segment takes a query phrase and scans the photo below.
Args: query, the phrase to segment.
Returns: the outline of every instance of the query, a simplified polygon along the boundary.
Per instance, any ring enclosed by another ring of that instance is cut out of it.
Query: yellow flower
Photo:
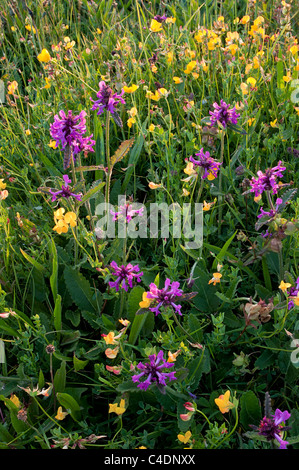
[[[260,201],[262,197],[262,196],[260,193],[258,196],[254,197],[254,200],[256,203]]]
[[[150,26],[150,30],[153,32],[158,32],[162,30],[162,24],[154,19],[151,22]]]
[[[186,168],[184,169],[184,173],[185,173],[190,176],[193,175],[197,174],[195,170],[194,169],[194,164],[192,162],[188,162]]]
[[[124,326],[128,326],[131,322],[129,320],[125,319],[121,319],[123,318],[119,319],[119,322]]]
[[[172,17],[168,17],[168,19],[167,17],[165,21],[166,23],[167,24],[174,24],[176,22],[176,18]]]
[[[279,286],[279,287],[284,293],[288,290],[287,289],[291,287],[291,284],[290,283],[286,283],[282,280]]]
[[[151,69],[153,73],[157,73],[158,69],[156,65],[152,64],[151,67]]]
[[[147,296],[148,292],[144,292],[142,297],[142,301],[139,304],[140,308],[148,308],[152,300],[147,298]]]
[[[49,142],[48,146],[54,149],[56,148],[56,141],[54,140],[50,140],[50,144]]]
[[[13,26],[11,26],[11,31],[15,32],[16,30],[17,29]]]
[[[8,90],[8,94],[14,94],[14,93],[18,87],[18,85],[17,81],[14,81],[10,82],[7,88]]]
[[[12,394],[10,398],[10,400],[18,407],[16,408],[20,408],[21,407],[21,403],[18,397],[14,394]]]
[[[41,62],[46,62],[46,63],[50,61],[51,59],[51,57],[48,51],[46,50],[48,49],[42,49],[41,53],[37,56],[37,59]]]
[[[108,344],[117,344],[117,342],[115,340],[115,336],[114,332],[110,331],[107,335],[102,335],[107,345]]]
[[[131,117],[135,117],[138,113],[137,108],[136,109],[134,105],[133,108],[130,109],[130,111],[128,111],[128,113]]]
[[[161,97],[162,94],[162,96],[166,96],[168,95],[168,91],[164,88],[160,88],[158,89],[158,93]]]
[[[0,190],[4,190],[6,188],[7,184],[5,183],[3,183],[3,179],[0,179]]]
[[[252,78],[254,77],[250,77],[247,79],[247,83],[251,85],[253,87],[254,87],[256,83],[256,79]]]
[[[58,220],[56,224],[53,228],[53,230],[57,232],[58,234],[67,233],[68,231],[68,225],[62,220]]]
[[[289,49],[292,54],[295,55],[299,50],[299,45],[295,44],[291,47],[289,48],[291,49]]]
[[[184,443],[185,444],[190,440],[192,433],[189,431],[188,431],[184,434],[178,434],[178,436],[177,436],[180,442]]]
[[[179,349],[179,350],[173,353],[172,354],[169,350],[168,353],[168,358],[167,362],[171,362],[169,363],[175,362],[177,357],[181,351],[181,349]]]
[[[253,118],[250,118],[250,120],[249,118],[247,122],[249,126],[253,126],[252,125],[255,121],[257,119]]]
[[[107,348],[105,351],[105,355],[110,359],[114,359],[117,355],[119,350],[119,348],[111,349],[112,348]]]
[[[136,119],[133,117],[132,117],[128,119],[127,122],[128,127],[131,128],[134,123],[136,123]]]
[[[205,72],[209,71],[208,70],[208,66],[203,58],[201,62],[200,63],[200,64]]]
[[[150,189],[154,189],[161,188],[162,186],[161,184],[157,184],[153,182],[149,182],[149,185],[148,185]]]
[[[298,291],[297,295],[293,300],[295,305],[298,306],[299,306],[299,293]]]
[[[67,212],[64,217],[64,221],[72,227],[75,227],[77,224],[76,220],[77,218],[76,214],[73,212]]]
[[[292,77],[290,72],[288,71],[286,76],[283,76],[283,80],[288,83],[289,82],[292,80]]]
[[[172,63],[173,61],[174,53],[171,51],[167,53],[167,61],[168,63]]]
[[[160,95],[158,92],[158,91],[157,89],[155,93],[150,92],[152,91],[147,91],[146,96],[148,98],[155,101],[159,101],[161,96]]]
[[[27,129],[25,132],[25,133],[27,136],[31,135],[31,133],[30,129]]]
[[[183,80],[179,77],[173,77],[173,82],[174,80],[175,84],[179,84],[182,83]]]
[[[275,121],[270,121],[270,126],[273,128],[277,127],[277,119],[273,120]]]
[[[3,190],[1,191],[0,192],[0,200],[3,200],[7,198],[9,194],[7,190]]]
[[[56,414],[55,419],[59,420],[63,420],[68,414],[67,412],[63,412],[62,409],[62,407],[60,406],[57,411],[57,416]]]
[[[228,48],[233,56],[235,55],[237,50],[238,50],[238,45],[234,44],[232,44],[228,46]]]
[[[123,399],[120,400],[120,404],[119,407],[117,403],[111,404],[109,404],[109,413],[115,412],[117,415],[121,415],[126,411],[125,404],[125,400]]]
[[[243,94],[248,94],[248,88],[249,88],[247,84],[243,82],[243,83],[240,84],[240,87]]]
[[[205,200],[203,203],[203,211],[207,211],[211,209],[211,208],[215,203],[215,201],[210,203],[207,203]]]
[[[155,128],[155,125],[154,124],[150,124],[149,129],[150,132],[153,132]]]
[[[134,93],[139,87],[140,86],[134,84],[130,86],[131,87],[125,86],[123,88],[123,90],[127,93]]]
[[[45,76],[46,85],[44,87],[45,89],[49,89],[51,86],[51,82],[50,78],[46,77]]]
[[[190,192],[184,188],[183,189],[183,196],[187,196],[190,195]]]
[[[209,284],[213,283],[214,287],[216,284],[216,283],[220,283],[220,278],[221,280],[222,274],[217,272],[215,273],[213,273],[213,278],[207,283]]]
[[[32,31],[34,35],[35,33],[36,35],[36,29],[32,26],[28,24],[24,26],[26,27],[25,28],[29,31]]]
[[[226,391],[224,395],[221,395],[216,399],[215,400],[216,405],[220,408],[219,409],[223,414],[227,412],[232,408],[235,406],[229,401],[230,395],[230,390]]]
[[[196,61],[192,61],[188,63],[185,70],[184,69],[184,73],[189,74],[192,72],[195,67],[196,67],[197,63]]]
[[[247,75],[249,73],[253,66],[252,64],[247,64],[245,70],[245,74]]]
[[[248,23],[250,20],[250,16],[248,15],[246,15],[242,17],[240,21],[240,24],[244,24],[243,25]]]
[[[98,30],[96,30],[98,34],[101,34],[102,32],[102,30],[98,28],[96,29]]]

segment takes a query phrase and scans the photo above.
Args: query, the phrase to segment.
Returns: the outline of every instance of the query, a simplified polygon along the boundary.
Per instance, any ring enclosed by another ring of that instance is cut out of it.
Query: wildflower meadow
[[[299,12],[296,0],[204,0],[127,0],[0,0],[0,427],[0,449],[46,450],[55,449],[132,450],[139,449],[180,451],[191,454],[203,449],[290,450],[299,449],[299,261],[299,198],[298,189],[299,139]]]

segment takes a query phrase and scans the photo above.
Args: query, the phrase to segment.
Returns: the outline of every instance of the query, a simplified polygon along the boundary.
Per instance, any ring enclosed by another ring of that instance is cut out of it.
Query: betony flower
[[[130,263],[125,266],[124,265],[118,266],[116,262],[112,261],[110,265],[114,272],[112,274],[117,277],[115,281],[109,281],[109,286],[116,289],[118,292],[120,288],[124,289],[127,293],[128,289],[128,285],[131,289],[133,286],[133,281],[141,282],[141,277],[144,273],[140,271],[138,264],[134,266]]]
[[[280,423],[284,422],[290,418],[291,414],[287,411],[283,411],[283,412],[276,408],[275,414],[270,417],[264,416],[260,423],[259,427],[251,425],[251,427],[257,431],[260,435],[265,436],[268,441],[272,441],[276,440],[280,445],[279,449],[285,449],[289,443],[281,438],[281,433],[285,430],[289,428],[284,426]]]
[[[272,209],[268,212],[263,210],[263,207],[260,208],[260,214],[256,217],[259,219],[265,216],[267,216],[270,218],[274,217],[274,216],[278,211],[279,206],[283,203],[283,200],[281,198],[277,198],[276,201],[276,209],[274,210]]]
[[[65,154],[64,163],[64,169],[69,167],[72,157],[82,151],[86,152],[90,151],[94,151],[92,147],[96,141],[92,140],[93,134],[87,137],[83,137],[86,131],[86,118],[85,120],[86,113],[83,109],[78,115],[73,115],[70,109],[67,114],[62,110],[54,117],[54,121],[50,126],[50,132],[51,136],[55,141],[55,148],[61,146],[61,150],[64,150]]]
[[[235,107],[231,108],[229,108],[230,105],[225,103],[222,99],[219,106],[215,101],[214,105],[213,103],[214,111],[208,111],[211,116],[211,124],[214,125],[218,120],[225,129],[229,123],[236,125],[237,124],[237,120],[240,116],[240,114],[236,113],[236,111]]]
[[[150,310],[155,313],[156,317],[160,313],[160,309],[163,305],[165,307],[172,306],[176,313],[182,316],[181,309],[181,305],[176,305],[177,298],[183,295],[183,291],[178,287],[180,286],[179,282],[171,282],[171,280],[167,278],[165,282],[164,288],[160,289],[153,283],[150,284],[150,290],[147,294],[147,299],[154,299],[158,304],[154,307],[149,307],[149,311]]]
[[[265,191],[270,191],[274,194],[277,194],[280,185],[277,181],[277,177],[282,178],[283,176],[282,172],[287,168],[282,166],[281,165],[281,161],[279,161],[277,166],[267,169],[264,174],[260,169],[257,173],[258,178],[252,178],[250,182],[251,187],[250,192],[254,192],[256,198],[260,195]]]
[[[71,197],[72,197],[80,201],[82,200],[82,194],[76,194],[72,192],[69,186],[70,183],[72,182],[68,175],[63,175],[64,185],[63,184],[60,190],[51,190],[49,191],[52,196],[52,202],[57,201],[55,200],[59,197],[63,197],[67,199]]]
[[[119,207],[119,211],[115,212],[111,210],[110,212],[113,217],[113,221],[117,221],[119,217],[124,217],[128,223],[130,222],[135,215],[142,216],[143,214],[144,206],[139,209],[133,209],[133,205],[128,203],[125,204],[120,206]]]
[[[194,159],[192,156],[189,159],[193,164],[203,169],[202,178],[203,179],[208,178],[208,180],[211,180],[216,178],[221,164],[223,163],[217,162],[211,157],[209,152],[204,152],[202,147],[199,153],[195,154],[195,155],[199,157],[199,160]]]
[[[115,107],[120,103],[126,104],[122,96],[124,92],[123,88],[120,94],[114,93],[110,87],[106,84],[104,80],[99,83],[99,90],[97,93],[97,101],[90,98],[93,103],[92,110],[97,110],[97,115],[101,115],[105,109],[111,113],[115,119],[116,124],[120,125],[122,128],[122,123],[120,118],[117,113]]]
[[[174,364],[167,362],[164,358],[164,353],[161,349],[158,354],[154,354],[149,356],[150,362],[144,364],[140,362],[136,367],[142,372],[131,377],[134,383],[140,383],[137,387],[142,390],[146,390],[152,384],[156,384],[162,386],[166,386],[166,380],[171,381],[176,379],[175,375],[175,371],[171,372],[163,372],[163,369],[167,369],[173,367]],[[142,382],[139,380],[146,377],[146,380]]]

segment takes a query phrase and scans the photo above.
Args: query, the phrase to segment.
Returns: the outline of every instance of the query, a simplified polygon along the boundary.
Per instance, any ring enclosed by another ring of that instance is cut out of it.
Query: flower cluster
[[[299,306],[299,276],[296,281],[296,285],[295,286],[291,286],[288,292],[289,301],[288,302],[288,308],[289,310],[295,306]]]
[[[120,103],[126,104],[122,96],[125,93],[123,89],[120,94],[114,93],[110,87],[103,81],[99,82],[99,83],[99,90],[97,93],[97,100],[93,100],[90,98],[93,103],[92,110],[97,110],[97,115],[101,115],[105,109],[113,115],[118,116],[115,107]],[[116,119],[116,123],[122,126],[122,123],[120,119]]]
[[[259,427],[254,426],[250,426],[257,431],[259,435],[266,437],[267,440],[273,442],[275,439],[280,445],[279,449],[285,449],[289,443],[281,438],[281,433],[285,430],[289,428],[284,426],[280,423],[284,422],[290,418],[291,414],[287,411],[283,412],[276,408],[275,414],[270,417],[264,416],[260,423]]]
[[[75,213],[71,211],[66,213],[64,208],[59,208],[54,214],[54,220],[56,225],[54,226],[53,230],[57,232],[59,234],[63,233],[67,233],[68,231],[69,226],[74,227],[77,225],[77,220],[76,222],[77,217]]]
[[[176,305],[177,298],[183,296],[183,291],[178,287],[180,286],[179,282],[172,282],[168,277],[165,282],[164,288],[160,289],[153,283],[150,284],[150,291],[145,293],[143,301],[140,306],[147,307],[153,312],[154,312],[156,316],[161,313],[160,308],[165,307],[172,306],[176,313],[182,316],[181,309],[181,305]],[[154,300],[158,304],[154,307],[148,307]]]
[[[208,178],[206,179],[210,180],[215,179],[219,170],[221,163],[216,161],[211,157],[209,152],[204,152],[202,147],[199,153],[194,154],[199,157],[198,161],[191,156],[189,159],[193,164],[201,168],[202,168],[202,179]]]
[[[82,111],[77,115],[73,115],[70,109],[67,114],[62,110],[54,117],[54,121],[50,126],[50,132],[51,136],[55,141],[55,149],[60,145],[61,149],[65,151],[64,169],[70,166],[72,155],[75,155],[82,151],[87,152],[94,151],[92,148],[96,141],[92,140],[93,134],[87,137],[83,137],[86,131],[86,112]]]
[[[82,194],[76,194],[72,192],[69,186],[70,183],[72,182],[68,175],[63,175],[64,185],[63,184],[60,190],[54,190],[50,189],[50,191],[49,191],[52,196],[52,202],[56,201],[57,198],[63,197],[67,199],[71,197],[72,197],[80,201],[82,200]]]
[[[109,286],[116,289],[118,292],[120,288],[125,289],[123,290],[128,291],[128,285],[131,289],[133,286],[133,282],[134,278],[137,282],[141,282],[141,277],[144,273],[139,270],[139,266],[137,265],[134,266],[130,263],[125,266],[124,265],[118,266],[116,262],[112,261],[110,265],[114,272],[112,274],[117,277],[115,281],[109,281]]]
[[[133,205],[129,203],[126,203],[126,204],[119,206],[119,211],[116,212],[111,210],[110,212],[113,217],[113,221],[115,221],[122,217],[129,223],[135,215],[140,216],[144,215],[143,214],[144,206],[139,209],[133,209]]]
[[[274,194],[277,194],[278,190],[281,184],[277,182],[277,177],[282,178],[283,176],[282,172],[287,168],[282,166],[281,165],[281,161],[279,161],[277,166],[267,169],[264,174],[262,171],[258,171],[257,174],[258,178],[252,178],[250,182],[251,187],[250,192],[254,192],[256,198],[260,195],[265,191],[270,191]]]
[[[142,373],[132,376],[132,382],[140,384],[136,386],[142,390],[147,390],[151,384],[156,384],[162,386],[166,386],[166,379],[170,381],[176,380],[175,371],[171,372],[163,372],[163,369],[167,369],[173,366],[175,364],[167,362],[164,358],[164,353],[161,349],[157,355],[155,354],[149,356],[150,362],[144,364],[140,362],[136,367],[143,372]],[[146,378],[146,381],[140,382],[140,378]]]
[[[212,125],[213,125],[218,122],[224,127],[222,128],[226,128],[229,123],[236,125],[237,123],[237,119],[241,116],[236,111],[235,107],[231,108],[229,108],[230,105],[225,103],[221,98],[221,100],[220,105],[215,102],[213,105],[214,109],[214,111],[209,111],[210,116],[211,114],[211,118],[210,120]]]

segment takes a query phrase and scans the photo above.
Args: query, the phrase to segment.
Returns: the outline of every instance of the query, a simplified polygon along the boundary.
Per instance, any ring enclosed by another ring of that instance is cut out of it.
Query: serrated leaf
[[[97,184],[93,184],[92,186],[82,198],[81,202],[80,203],[81,205],[85,203],[88,200],[92,198],[105,186],[105,182],[102,182],[101,180],[101,182]]]
[[[67,266],[64,271],[64,277],[66,284],[68,290],[72,300],[80,309],[91,312],[98,313],[98,307],[94,299],[94,292],[91,288],[89,283],[85,277],[79,272],[71,267]]]
[[[110,164],[112,168],[116,163],[120,162],[125,156],[126,156],[133,144],[135,139],[133,138],[130,139],[122,142],[117,150],[114,154],[110,159]]]

